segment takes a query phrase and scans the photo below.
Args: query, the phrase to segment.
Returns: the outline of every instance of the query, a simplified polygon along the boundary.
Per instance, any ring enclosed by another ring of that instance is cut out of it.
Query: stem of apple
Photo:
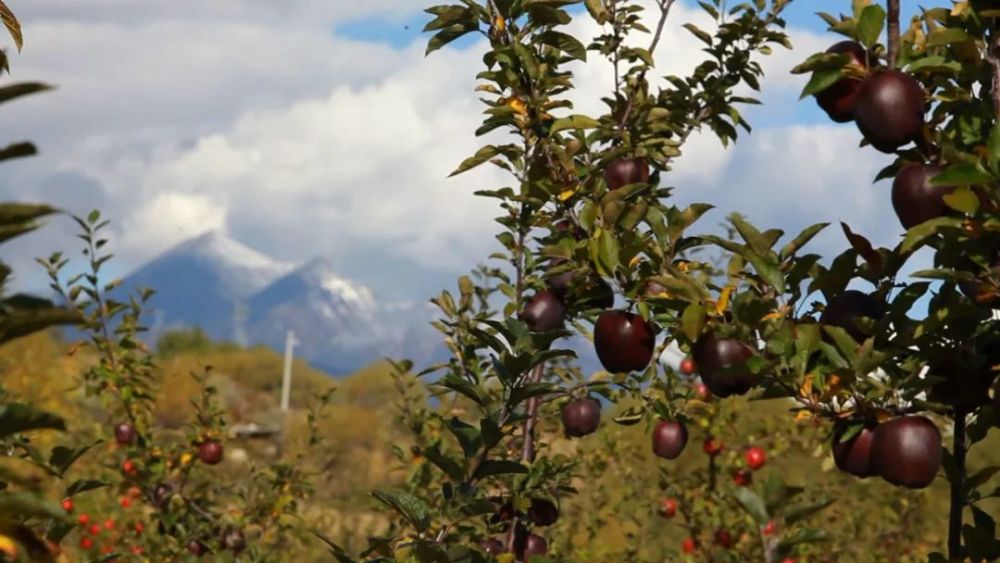
[[[966,469],[965,465],[967,448],[966,443],[966,411],[957,408],[954,417],[954,427],[953,454],[956,470],[954,477],[951,483],[951,503],[949,521],[948,544],[949,560],[960,560],[962,551],[961,538],[962,519],[965,502],[963,493]]]
[[[900,26],[899,22],[900,16],[900,4],[899,0],[887,0],[888,40],[888,45],[887,62],[889,70],[895,70],[899,52],[900,44]]]

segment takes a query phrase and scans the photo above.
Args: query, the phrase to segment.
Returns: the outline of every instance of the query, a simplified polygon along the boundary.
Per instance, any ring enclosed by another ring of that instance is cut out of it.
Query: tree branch
[[[671,9],[676,0],[662,0],[657,3],[661,11],[660,17],[652,40],[648,50],[651,57],[661,38],[662,32]],[[634,96],[629,96],[626,105],[626,107],[619,121],[619,136],[623,135],[624,128],[633,107]],[[637,83],[641,83],[644,79],[648,69],[644,69],[639,75]],[[617,74],[617,64],[616,66],[616,76]],[[616,84],[618,79],[616,77]]]
[[[527,462],[533,462],[535,458],[534,430],[537,424],[539,406],[541,401],[539,397],[535,396],[530,398],[527,405],[527,418],[523,424],[523,442],[521,460]],[[537,383],[541,380],[544,369],[544,362],[536,366],[532,371],[526,383],[528,384]]]
[[[887,62],[889,70],[895,70],[899,52],[900,44],[900,4],[899,0],[887,0],[888,38],[888,45]]]
[[[996,119],[1000,120],[1000,28],[1000,24],[994,24],[990,35],[991,43],[988,47],[987,54],[987,60],[993,69],[991,85],[992,100]]]
[[[966,412],[961,409],[956,409],[954,416],[954,429],[953,454],[957,471],[955,478],[951,484],[951,491],[948,538],[948,557],[952,560],[959,560],[962,556],[962,539],[961,535],[963,510],[965,505],[964,493],[966,468],[965,463],[967,447],[966,442]]]

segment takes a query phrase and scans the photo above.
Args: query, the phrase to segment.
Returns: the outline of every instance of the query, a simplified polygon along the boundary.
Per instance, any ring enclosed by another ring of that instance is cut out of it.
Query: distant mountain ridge
[[[163,331],[175,328],[200,326],[212,339],[235,341],[243,345],[263,344],[281,350],[284,346],[286,330],[294,330],[298,344],[294,352],[322,369],[336,373],[349,373],[385,356],[406,357],[418,362],[429,361],[443,350],[439,336],[429,324],[436,310],[430,304],[378,299],[368,287],[338,275],[332,260],[320,257],[298,264],[278,261],[220,232],[209,232],[179,244],[143,265],[124,278],[118,291],[130,292],[139,287],[153,287],[157,292],[149,301],[150,323],[149,340],[154,341]]]

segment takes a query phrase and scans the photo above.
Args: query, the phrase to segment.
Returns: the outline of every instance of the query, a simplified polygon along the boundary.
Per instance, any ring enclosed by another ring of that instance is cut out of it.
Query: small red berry
[[[68,513],[73,512],[74,508],[74,504],[71,498],[67,497],[67,498],[63,499],[61,503],[63,509]]]
[[[782,560],[781,563],[797,563],[797,562],[794,558],[790,558],[790,557]]]
[[[736,485],[742,487],[749,486],[752,482],[752,473],[745,469],[741,469],[733,472],[733,479]]]
[[[130,460],[125,460],[122,465],[122,469],[125,474],[130,475],[134,475],[136,472],[136,468],[134,462]]]
[[[724,446],[722,442],[712,437],[708,437],[704,442],[703,447],[704,452],[711,456],[717,455],[723,450]]]
[[[765,465],[766,459],[766,453],[762,448],[756,447],[751,447],[746,451],[745,458],[750,469],[756,471]]]
[[[682,545],[682,549],[684,553],[689,554],[693,553],[696,549],[697,545],[694,539],[690,537],[683,539]]]
[[[720,546],[728,550],[733,544],[733,539],[731,533],[727,529],[721,528],[715,532],[715,542]]]
[[[111,519],[107,519],[104,523],[104,528],[108,530],[113,530],[115,525],[113,520]]]
[[[90,534],[95,536],[100,534],[101,532],[101,526],[95,523],[90,526],[89,531]]]
[[[762,530],[763,535],[768,536],[774,535],[778,530],[778,524],[773,520],[769,520]]]
[[[134,529],[136,534],[140,534],[144,531],[144,527],[143,523],[139,522],[135,522]]]
[[[713,397],[711,392],[704,383],[699,383],[695,385],[695,390],[698,398],[704,402],[710,401]]]
[[[90,550],[93,546],[93,541],[90,537],[85,537],[80,540],[80,547],[85,550]]]
[[[671,498],[666,498],[668,499],[663,499],[662,504],[661,515],[666,518],[672,518],[676,513],[678,505],[676,500]]]
[[[85,513],[83,514],[82,514],[78,517],[78,521],[79,525],[83,526],[87,526],[90,522],[90,516]]]
[[[696,371],[696,367],[695,363],[691,357],[685,357],[680,363],[680,372],[686,375],[693,375]]]
[[[131,549],[132,553],[136,555],[140,555],[144,552],[141,546],[133,546]]]
[[[132,499],[137,499],[141,496],[141,492],[140,488],[135,486],[131,486],[127,491],[127,496]]]
[[[132,503],[131,499],[127,497],[121,497],[120,502],[121,506],[126,509],[131,507]]]
[[[113,549],[114,548],[110,545],[105,545],[101,547],[101,553],[106,555],[112,553]]]

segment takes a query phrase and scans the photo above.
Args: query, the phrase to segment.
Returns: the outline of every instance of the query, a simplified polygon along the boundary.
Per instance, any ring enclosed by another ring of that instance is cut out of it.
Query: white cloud
[[[446,180],[446,175],[484,142],[472,136],[483,115],[474,89],[482,45],[463,51],[448,49],[424,59],[422,42],[401,50],[337,37],[330,31],[334,22],[369,14],[413,13],[411,0],[372,2],[254,2],[217,1],[152,2],[48,0],[26,8],[27,46],[13,61],[16,79],[40,78],[60,85],[59,91],[19,103],[8,134],[36,138],[45,155],[21,166],[0,192],[8,196],[37,192],[53,168],[95,180],[104,192],[102,202],[117,228],[115,246],[122,261],[135,265],[206,227],[224,225],[238,237],[264,250],[296,261],[324,253],[342,261],[347,275],[358,257],[352,246],[380,249],[363,257],[370,262],[407,260],[460,273],[485,258],[494,246],[496,202],[472,195],[474,190],[500,186],[510,180],[491,167]],[[761,127],[728,152],[709,134],[694,135],[674,172],[667,179],[682,200],[717,201],[724,210],[740,209],[762,224],[803,226],[851,209],[860,231],[879,229],[892,218],[885,190],[868,184],[884,158],[870,150],[859,152],[853,127]],[[658,74],[685,73],[702,57],[701,44],[679,25],[692,20],[708,28],[700,13],[678,4],[655,56],[663,65]],[[792,65],[827,42],[812,33],[792,31],[797,50],[759,58],[766,70],[764,101],[794,97],[805,78],[787,74]],[[598,99],[610,86],[610,68],[591,53],[593,63],[578,71],[577,111],[595,113],[604,110]],[[592,36],[598,27],[583,16],[573,30]]]

